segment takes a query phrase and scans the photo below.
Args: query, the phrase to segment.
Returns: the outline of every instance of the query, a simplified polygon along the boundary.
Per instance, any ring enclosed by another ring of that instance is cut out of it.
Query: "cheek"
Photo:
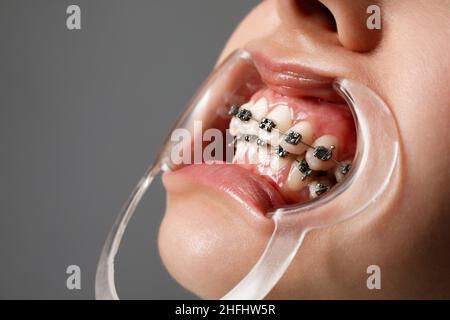
[[[450,154],[447,150],[450,143],[450,138],[448,126],[450,122],[450,90],[448,84],[450,80],[450,65],[448,61],[447,53],[450,49],[448,42],[448,36],[442,30],[442,20],[436,19],[428,19],[426,13],[420,16],[408,15],[399,16],[395,28],[386,33],[383,50],[373,57],[374,64],[369,64],[378,84],[378,90],[383,96],[391,107],[398,123],[402,141],[402,152],[405,171],[405,193],[409,194],[411,207],[424,214],[428,211],[439,210],[438,208],[448,202],[447,191],[450,186]]]
[[[185,194],[169,194],[166,214],[161,226],[159,236],[159,249],[162,260],[171,275],[183,286],[203,298],[219,298],[231,289],[250,270],[261,254],[270,236],[273,226],[270,220],[258,226],[249,224],[237,210],[243,210],[235,207],[229,200],[211,192],[198,190]]]

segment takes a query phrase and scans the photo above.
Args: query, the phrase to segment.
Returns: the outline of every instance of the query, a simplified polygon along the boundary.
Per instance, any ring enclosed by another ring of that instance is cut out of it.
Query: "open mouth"
[[[232,162],[269,179],[282,195],[286,203],[290,204],[308,201],[328,192],[335,184],[341,180],[348,171],[355,153],[356,145],[356,132],[352,115],[346,104],[333,103],[310,98],[306,99],[302,98],[285,96],[270,89],[263,89],[254,94],[248,103],[233,111],[234,116],[230,123],[229,131],[236,140],[236,151]]]
[[[271,70],[267,63],[256,69],[260,84],[249,86],[254,90],[246,90],[245,94],[240,94],[238,102],[234,101],[222,106],[223,110],[215,112],[223,116],[214,123],[214,127],[220,129],[223,135],[233,137],[231,145],[234,154],[227,162],[225,157],[219,161],[189,165],[165,174],[164,181],[166,188],[172,191],[198,184],[225,193],[246,206],[263,214],[280,207],[295,204],[301,204],[318,198],[326,193],[333,192],[333,187],[342,181],[350,170],[356,148],[356,134],[355,121],[348,105],[342,100],[336,99],[336,94],[332,86],[333,79],[315,81],[311,89],[310,74],[303,76],[298,71],[280,70],[276,68]],[[295,90],[287,90],[287,85]],[[330,101],[325,97],[333,97]],[[234,75],[239,78],[239,74]]]

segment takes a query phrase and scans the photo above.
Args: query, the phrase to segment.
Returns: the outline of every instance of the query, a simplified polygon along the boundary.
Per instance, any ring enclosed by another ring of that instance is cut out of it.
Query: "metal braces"
[[[315,192],[317,196],[319,196],[326,192],[330,189],[330,187],[326,185],[321,183],[317,183],[314,188],[314,192]]]
[[[250,110],[234,105],[230,107],[229,115],[234,116],[244,122],[255,121],[259,123],[259,128],[263,129],[270,133],[272,130],[276,130],[285,137],[284,141],[292,145],[297,145],[301,143],[309,148],[314,149],[313,156],[322,161],[332,161],[340,166],[342,174],[347,174],[351,167],[349,164],[345,165],[334,159],[333,158],[333,151],[336,147],[332,145],[328,148],[324,146],[320,146],[314,147],[302,141],[302,136],[299,132],[291,131],[287,134],[276,129],[276,123],[272,120],[264,117],[260,120],[254,118]],[[280,146],[275,147],[275,154],[281,157],[286,157],[290,154]],[[255,138],[258,145],[265,146],[267,143],[263,141],[256,136],[251,135],[251,137]],[[305,179],[312,174],[306,175],[300,169]],[[249,136],[244,136],[245,141],[249,142]],[[309,171],[305,169],[305,173]]]
[[[298,161],[297,169],[302,173],[303,177],[302,176],[302,181],[304,181],[309,177],[312,175],[313,171],[309,166],[305,159],[301,159],[303,160]]]

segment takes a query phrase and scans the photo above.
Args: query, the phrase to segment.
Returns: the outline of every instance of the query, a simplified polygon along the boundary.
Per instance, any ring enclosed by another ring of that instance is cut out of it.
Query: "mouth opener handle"
[[[398,132],[393,116],[382,100],[366,87],[355,81],[339,79],[335,83],[335,88],[347,101],[356,120],[357,136],[357,150],[352,169],[344,180],[333,188],[333,190],[315,201],[296,206],[279,209],[269,215],[275,223],[274,231],[263,254],[249,273],[227,294],[221,299],[263,299],[276,284],[283,275],[296,254],[307,232],[313,229],[329,226],[346,220],[364,211],[379,199],[391,182],[399,156]],[[169,170],[165,157],[166,150],[162,150],[155,164],[150,167],[133,191],[116,220],[108,235],[101,253],[96,271],[95,290],[96,298],[100,300],[118,300],[114,279],[114,260],[127,225],[137,206],[157,174],[162,170]],[[225,68],[239,60],[248,62],[250,58],[245,51],[237,51],[225,65]],[[368,163],[377,170],[368,172],[367,167]],[[333,200],[338,196],[340,197],[339,208]],[[180,123],[189,121],[189,119],[181,118]]]

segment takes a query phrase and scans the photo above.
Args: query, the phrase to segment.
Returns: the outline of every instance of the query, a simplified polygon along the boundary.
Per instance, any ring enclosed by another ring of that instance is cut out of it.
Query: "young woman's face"
[[[450,234],[448,230],[450,223],[450,137],[449,133],[450,115],[450,21],[448,0],[320,0],[268,0],[260,3],[242,22],[225,47],[221,59],[239,47],[250,51],[263,71],[273,76],[265,78],[271,94],[290,101],[305,101],[310,98],[337,102],[330,85],[333,78],[340,77],[358,80],[379,94],[389,106],[399,126],[401,142],[401,160],[396,188],[378,202],[376,207],[353,219],[332,227],[311,232],[285,275],[270,294],[268,298],[389,298],[450,297]],[[264,196],[256,194],[272,187],[256,186],[261,180],[249,178],[241,185],[247,195],[230,194],[228,185],[219,185],[235,174],[212,169],[196,180],[194,168],[191,172],[166,174],[164,181],[168,194],[168,207],[159,235],[161,257],[169,271],[183,286],[204,298],[218,298],[229,290],[248,272],[262,252],[273,229],[272,221],[262,216],[269,204],[286,201],[266,190]],[[329,119],[324,112],[319,121],[337,122],[333,132],[341,146],[341,161],[352,153],[353,136],[349,125],[341,125],[346,117]],[[367,267],[371,265],[380,265],[382,276],[382,290],[367,290]],[[366,11],[371,4],[381,8],[381,30],[367,29],[366,22],[371,14]],[[292,193],[281,192],[281,198],[295,199]]]

